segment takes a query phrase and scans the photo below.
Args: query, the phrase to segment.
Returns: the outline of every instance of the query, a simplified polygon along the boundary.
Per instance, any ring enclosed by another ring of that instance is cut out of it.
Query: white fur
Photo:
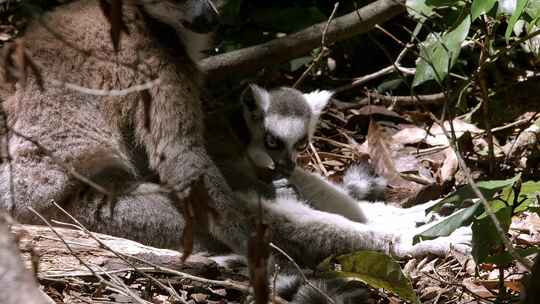
[[[444,256],[452,249],[465,253],[469,253],[471,249],[472,232],[470,227],[461,227],[448,236],[426,241],[413,245],[413,237],[431,227],[441,222],[444,217],[430,223],[417,227],[417,223],[425,218],[425,210],[437,202],[433,201],[410,208],[402,208],[386,205],[382,202],[376,203],[361,202],[367,212],[368,222],[358,223],[358,221],[352,221],[342,216],[351,211],[340,210],[337,214],[330,210],[314,210],[294,196],[279,196],[272,203],[266,202],[262,204],[270,204],[273,212],[277,214],[281,213],[283,217],[293,219],[299,224],[312,225],[325,225],[329,227],[339,227],[344,230],[356,233],[362,236],[362,240],[366,249],[373,248],[384,251],[397,257],[412,256],[423,256],[429,254]],[[325,207],[333,208],[338,207],[343,209],[344,204],[337,196],[334,201],[326,201]],[[330,189],[327,182],[325,189]],[[329,207],[330,202],[335,206]]]
[[[273,114],[268,116],[265,121],[265,128],[273,131],[271,132],[285,142],[288,147],[291,148],[301,139],[307,134],[307,123],[305,119],[294,117]]]
[[[270,204],[272,208],[276,213],[280,213],[285,217],[292,219],[300,223],[321,222],[331,226],[342,227],[347,227],[352,230],[354,230],[360,227],[353,222],[340,215],[316,210],[311,208],[303,202],[298,200],[295,196],[287,195],[283,195],[278,197]]]
[[[253,83],[250,87],[252,91],[254,99],[261,110],[266,113],[269,107],[270,103],[270,96],[268,91],[254,84]]]
[[[218,255],[209,255],[208,258],[212,260],[218,264],[219,266],[230,269],[236,265],[247,265],[247,261],[245,256],[236,254],[234,253],[230,253],[232,254]]]
[[[290,181],[300,193],[302,198],[306,199],[315,209],[341,215],[355,222],[367,222],[367,219],[359,204],[341,188],[324,179],[322,176],[307,172],[297,167],[290,178]]]
[[[333,94],[333,92],[329,91],[321,91],[317,90],[312,92],[304,94],[304,96],[312,111],[312,117],[309,126],[309,136],[311,137],[316,130],[316,126],[319,120],[319,116],[321,115],[322,111],[329,101]]]
[[[352,165],[346,172],[343,178],[343,185],[350,195],[359,200],[372,200],[373,196],[380,197],[384,196],[383,194],[387,185],[386,180],[382,177],[374,176],[369,173],[369,169],[362,165]]]
[[[321,115],[320,114],[324,108],[328,103],[333,94],[333,92],[324,90],[320,91],[319,90],[315,90],[315,91],[309,93],[305,93],[304,96],[306,99],[312,110],[313,114],[317,115]]]

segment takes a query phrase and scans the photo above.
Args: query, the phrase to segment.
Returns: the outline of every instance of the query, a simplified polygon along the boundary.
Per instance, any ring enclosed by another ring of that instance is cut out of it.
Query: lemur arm
[[[363,223],[367,223],[367,218],[356,200],[349,196],[344,190],[321,177],[316,174],[310,173],[302,169],[297,167],[289,179],[290,183],[295,187],[302,199],[306,201],[315,209],[341,215],[352,221]]]

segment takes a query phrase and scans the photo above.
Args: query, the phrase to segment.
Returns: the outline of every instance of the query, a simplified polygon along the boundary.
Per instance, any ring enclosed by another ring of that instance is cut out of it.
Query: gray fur
[[[16,93],[4,103],[10,128],[37,141],[55,156],[53,160],[29,141],[11,132],[9,142],[12,169],[5,163],[0,168],[0,208],[9,210],[18,219],[26,223],[41,224],[26,207],[32,207],[48,218],[62,218],[51,203],[52,199],[64,206],[77,218],[96,231],[124,236],[147,244],[176,248],[182,247],[180,233],[183,229],[182,210],[160,184],[175,189],[181,203],[188,193],[192,182],[202,176],[211,200],[208,204],[220,215],[210,226],[210,235],[241,254],[245,254],[246,241],[258,210],[261,193],[252,186],[266,183],[257,180],[257,171],[245,155],[236,155],[234,165],[226,160],[219,160],[221,170],[226,174],[228,184],[208,155],[203,136],[204,129],[198,88],[192,81],[196,72],[192,62],[178,53],[182,49],[167,49],[157,41],[139,7],[126,3],[123,16],[131,35],[123,35],[121,51],[116,55],[110,43],[108,23],[101,13],[97,0],[77,0],[43,16],[49,26],[69,41],[94,54],[113,61],[105,61],[87,56],[66,46],[37,23],[30,24],[24,39],[35,62],[45,67],[42,72],[44,80],[57,79],[95,89],[117,89],[147,82],[149,77],[120,63],[139,66],[140,70],[160,77],[161,84],[149,90],[151,101],[148,110],[137,94],[103,97],[84,94],[61,87],[48,86],[46,91],[40,92],[35,79],[30,78],[25,88],[18,86]],[[291,195],[281,195],[271,199],[263,199],[264,219],[272,229],[272,242],[286,251],[300,264],[312,267],[328,256],[364,249],[381,251],[402,257],[412,254],[447,254],[450,242],[439,242],[434,250],[421,244],[412,246],[412,238],[349,220],[340,215],[316,210]],[[144,1],[146,13],[175,27],[175,23],[156,13],[178,14],[179,19],[189,13],[173,5],[182,1]],[[115,193],[114,201],[76,179],[55,161],[60,161]],[[318,117],[330,93],[304,95],[312,110],[313,117]],[[314,119],[307,128],[309,135],[314,129]],[[147,172],[158,177],[154,180],[147,178]],[[235,196],[229,187],[234,185],[237,192]],[[214,151],[222,147],[218,141]],[[14,191],[11,197],[11,180]]]
[[[347,180],[347,188],[336,185],[317,175],[295,167],[290,176],[283,178],[279,175],[272,185],[275,191],[274,196],[263,198],[265,220],[272,229],[274,242],[292,256],[300,258],[303,265],[314,265],[326,256],[362,249],[381,251],[400,257],[411,255],[424,255],[430,253],[441,255],[448,253],[451,247],[461,251],[469,251],[470,229],[461,230],[448,237],[412,245],[412,236],[428,227],[416,228],[416,223],[425,217],[425,211],[431,204],[427,204],[409,209],[405,209],[388,206],[381,202],[377,203],[356,200],[348,192],[350,186],[363,182],[369,182],[369,187],[360,188],[368,194],[374,189],[381,190],[385,180],[378,180],[367,173],[360,172],[362,167],[354,167]],[[272,98],[272,91],[266,91],[259,87],[255,87],[255,99],[259,98],[262,115],[246,124],[252,134],[251,138],[262,138],[266,129],[259,127],[275,112],[270,111],[273,102],[279,102]],[[316,124],[321,111],[331,95],[323,91],[303,94],[304,98],[289,99],[288,102],[311,103],[312,116],[306,124]],[[256,205],[261,196],[256,182],[245,182],[241,185],[235,180],[233,188],[245,202]],[[271,162],[280,162],[276,155],[262,144],[253,139],[247,146],[246,158],[251,158],[250,149],[255,150]],[[243,162],[242,169],[230,169],[236,162],[226,163],[227,171],[241,172],[247,169],[249,163],[256,167],[259,163],[252,161]],[[286,150],[283,156],[292,158],[295,164],[295,155]],[[244,118],[250,119],[250,109],[244,108]],[[232,175],[229,179],[238,180],[241,175]],[[284,121],[295,115],[288,116],[281,112]],[[301,129],[310,138],[309,129]],[[311,244],[307,250],[302,244]]]
[[[286,116],[290,116],[301,117],[309,120],[312,114],[310,108],[306,102],[304,102],[305,98],[301,92],[292,88],[282,87],[277,89],[269,91],[271,102],[269,107],[265,114],[269,115],[272,114],[276,114]]]
[[[9,142],[12,170],[4,163],[0,169],[0,208],[9,210],[19,221],[37,224],[41,223],[26,207],[32,207],[47,217],[62,218],[52,204],[53,200],[66,207],[72,214],[94,230],[128,237],[147,244],[177,248],[181,246],[182,216],[169,193],[156,184],[134,185],[146,178],[148,172],[158,175],[158,182],[177,190],[181,200],[186,195],[193,180],[203,175],[213,201],[212,207],[225,218],[237,215],[230,190],[208,156],[204,144],[201,104],[197,87],[192,81],[196,69],[190,59],[173,49],[166,49],[156,39],[135,1],[124,5],[124,19],[130,34],[122,36],[121,51],[117,54],[113,51],[109,36],[109,26],[99,7],[98,0],[80,0],[62,6],[42,17],[46,23],[67,41],[101,58],[114,59],[113,62],[85,55],[68,47],[37,22],[30,24],[25,37],[26,45],[34,61],[44,67],[41,74],[45,80],[56,79],[95,89],[117,89],[147,82],[152,77],[160,77],[160,85],[149,90],[151,97],[150,107],[146,109],[138,94],[100,97],[49,85],[42,93],[32,77],[25,88],[18,86],[15,94],[8,99],[4,105],[10,128],[37,141],[54,155],[55,160],[48,157],[35,145],[11,132]],[[153,10],[170,15],[165,21],[178,26],[173,20],[184,20],[193,13],[177,6],[191,1],[144,1],[146,10],[150,4]],[[114,207],[110,213],[111,199],[82,183],[66,171],[56,160],[60,161],[117,194]],[[242,246],[240,225],[221,225],[211,230],[223,242]],[[124,65],[135,66],[153,76],[147,76]],[[113,172],[124,172],[123,179],[111,178]],[[146,127],[146,115],[150,115],[149,123]],[[161,14],[152,16],[161,20]],[[11,198],[11,181],[14,192]]]
[[[346,172],[343,178],[343,184],[349,195],[358,200],[379,201],[384,199],[384,195],[387,184],[387,182],[382,176],[376,176],[372,169],[365,165],[352,165]]]
[[[323,304],[332,303],[328,300],[327,296],[331,298],[336,304],[358,304],[369,303],[368,298],[367,289],[358,282],[348,282],[343,279],[326,279],[310,278],[310,283],[319,289],[318,291],[303,281],[303,278],[295,274],[281,274],[277,277],[276,284],[276,291],[279,296],[290,303],[301,304],[309,303],[312,304]]]
[[[294,169],[298,152],[307,144],[313,134],[321,111],[329,100],[331,93],[326,91],[316,91],[306,95],[295,89],[284,87],[268,91],[255,85],[251,85],[251,96],[244,96],[243,117],[250,134],[247,144],[247,154],[255,165],[262,168],[268,168],[286,176],[290,175]],[[275,138],[276,148],[268,147],[268,137]]]

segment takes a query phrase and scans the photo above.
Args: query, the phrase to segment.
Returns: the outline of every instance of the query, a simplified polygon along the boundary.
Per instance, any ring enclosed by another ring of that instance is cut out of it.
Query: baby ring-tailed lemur
[[[350,238],[362,237],[362,244],[352,245],[351,250],[364,249],[383,251],[399,256],[432,253],[443,254],[449,251],[451,243],[459,250],[467,250],[471,235],[466,227],[450,237],[412,245],[412,238],[418,231],[417,224],[426,221],[425,211],[432,203],[405,209],[389,206],[381,202],[369,201],[379,197],[386,186],[384,178],[373,176],[364,166],[353,166],[346,172],[342,186],[332,183],[320,176],[306,171],[296,165],[296,157],[310,142],[322,111],[333,93],[327,91],[316,91],[306,94],[294,89],[284,87],[268,91],[253,84],[242,95],[242,103],[238,113],[232,117],[231,123],[243,145],[245,158],[218,162],[220,168],[237,196],[248,202],[256,202],[262,197],[265,209],[263,220],[269,223],[270,227],[283,226],[284,235],[274,235],[273,241],[283,245],[304,243],[308,237],[327,236],[327,240],[321,240],[313,246],[332,247]],[[327,303],[326,297],[304,283],[300,277],[293,275],[278,276],[276,289],[279,295],[295,303]],[[343,280],[328,281],[315,278],[314,282],[322,289],[333,296],[338,303],[363,300],[366,290],[357,289],[348,294],[342,289],[348,284]],[[314,265],[313,255],[292,246],[283,249],[303,265]],[[291,228],[300,226],[305,228],[297,231]],[[278,242],[281,237],[286,238],[287,242]],[[393,250],[392,244],[403,249]],[[335,254],[341,251],[329,249]]]
[[[267,173],[258,177],[262,182],[271,183],[270,198],[295,192],[299,199],[314,209],[341,215],[353,221],[364,223],[372,222],[374,218],[365,216],[368,211],[361,208],[362,203],[370,201],[369,205],[379,209],[383,205],[372,202],[381,199],[387,183],[384,178],[375,176],[367,166],[353,166],[346,171],[342,186],[337,185],[316,174],[308,172],[297,166],[297,154],[306,149],[314,133],[322,111],[332,96],[331,91],[316,91],[305,94],[293,88],[283,87],[268,91],[256,85],[250,85],[250,94],[244,92],[242,99],[241,118],[236,117],[236,131],[246,148],[246,154],[249,162],[255,167],[257,172]],[[404,209],[385,206],[390,214],[396,211],[402,215]],[[280,191],[289,187],[291,191]]]
[[[238,197],[248,202],[256,202],[262,197],[266,221],[271,225],[285,226],[282,231],[293,231],[285,234],[289,241],[280,242],[287,246],[285,251],[302,256],[306,265],[314,265],[314,256],[306,256],[297,251],[302,249],[287,245],[305,242],[301,239],[308,235],[314,238],[328,238],[315,242],[323,248],[328,245],[331,253],[341,253],[341,249],[330,249],[349,238],[357,239],[345,247],[384,251],[398,256],[419,255],[429,253],[446,254],[452,246],[460,250],[467,250],[470,237],[468,229],[461,229],[451,236],[412,245],[412,239],[415,234],[427,228],[427,226],[417,227],[418,223],[425,222],[425,211],[433,202],[406,209],[386,205],[382,202],[367,202],[385,188],[384,180],[373,176],[361,167],[353,167],[345,174],[343,187],[336,185],[316,174],[308,172],[295,165],[298,152],[304,149],[313,135],[321,113],[333,94],[328,91],[316,91],[304,94],[295,89],[284,87],[268,91],[253,84],[247,92],[243,94],[240,114],[235,115],[232,124],[245,149],[243,158],[239,158],[234,161],[217,161],[218,165]],[[276,184],[290,186],[292,191],[284,191]]]

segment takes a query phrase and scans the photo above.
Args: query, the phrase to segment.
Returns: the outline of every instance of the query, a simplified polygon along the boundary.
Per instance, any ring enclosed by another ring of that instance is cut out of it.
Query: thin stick
[[[352,83],[339,87],[335,90],[336,94],[353,88],[359,86],[372,80],[392,73],[396,71],[399,71],[405,74],[414,75],[416,70],[413,68],[406,68],[401,66],[400,62],[411,46],[407,45],[400,53],[394,63],[394,64],[390,65],[379,70],[379,71],[356,78]]]
[[[314,156],[316,160],[317,164],[321,170],[324,175],[324,176],[328,176],[328,173],[317,152],[315,148],[311,142],[309,144],[309,148]]]
[[[65,246],[72,255],[74,257],[86,268],[103,284],[110,287],[116,291],[132,298],[136,302],[141,304],[145,304],[150,303],[143,300],[133,295],[131,295],[130,291],[125,291],[121,292],[118,290],[118,286],[116,286],[112,283],[104,279],[102,275],[98,273],[76,254],[71,247],[62,237],[54,227],[39,213],[31,207],[26,208],[33,213],[45,223],[53,233],[55,233],[59,239],[63,242]],[[120,291],[122,288],[120,285]]]
[[[314,66],[318,64],[323,57],[327,55],[328,51],[328,49],[326,46],[326,37],[328,30],[330,24],[336,12],[339,5],[339,2],[335,2],[333,10],[326,24],[322,34],[321,43],[321,48],[320,52],[316,58],[312,62],[310,65],[302,74],[293,85],[292,88],[297,88],[303,81],[307,76],[310,71],[314,68]]]
[[[134,260],[153,267],[154,269],[166,274],[170,274],[198,282],[210,285],[215,285],[240,291],[246,293],[253,293],[250,289],[249,285],[238,282],[228,280],[224,281],[207,279],[196,276],[186,273],[178,271],[149,262],[138,257],[117,252],[102,241],[86,228],[77,220],[65,210],[56,203],[54,201],[54,205],[71,219],[79,226],[77,227],[93,239],[97,241],[100,246],[113,254],[125,262],[136,271],[155,282],[161,287],[168,291],[168,287],[154,278],[141,271],[141,268],[133,265],[127,258]],[[281,304],[288,303],[279,297],[276,297],[276,303]]]
[[[318,292],[322,295],[327,298],[328,302],[332,304],[336,304],[334,300],[324,292],[320,289],[311,283],[305,275],[297,263],[283,250],[271,242],[269,244],[273,249],[277,251],[291,262],[298,272],[306,284]]]

